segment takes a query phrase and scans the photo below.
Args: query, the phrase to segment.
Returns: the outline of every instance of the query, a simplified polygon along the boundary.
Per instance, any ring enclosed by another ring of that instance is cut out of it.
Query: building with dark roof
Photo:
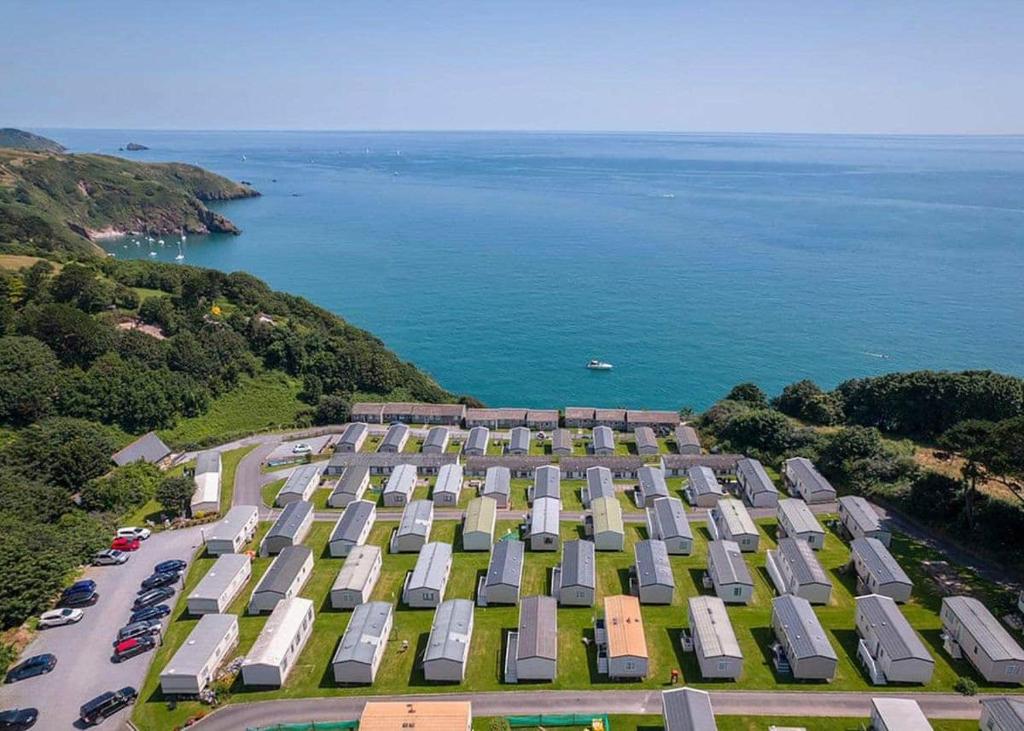
[[[778,503],[778,490],[759,461],[749,458],[739,459],[736,465],[736,479],[743,496],[752,507],[764,507],[775,508]]]
[[[307,501],[297,501],[288,504],[281,512],[263,539],[260,550],[261,555],[265,556],[280,553],[284,548],[300,544],[308,534],[313,522],[314,513],[313,504]]]
[[[986,697],[980,701],[982,708],[981,717],[979,723],[979,728],[989,731],[1024,731],[1024,698],[1007,697]]]
[[[371,475],[390,475],[398,467],[405,464],[412,465],[419,476],[436,476],[441,466],[458,462],[458,455],[452,453],[434,454],[412,453],[387,453],[373,452],[371,453],[334,453],[325,469],[325,474],[333,476],[341,475],[345,470],[354,467],[366,467]]]
[[[637,484],[635,492],[635,501],[639,507],[644,508],[649,507],[657,499],[670,497],[664,471],[655,467],[643,466],[637,472]]]
[[[735,542],[727,540],[715,540],[708,543],[707,570],[716,594],[723,602],[738,604],[747,604],[752,600],[754,586],[752,576],[739,548]]]
[[[612,474],[608,467],[596,466],[586,470],[586,485],[581,490],[581,503],[584,508],[588,508],[593,500],[602,497],[608,497],[615,498],[615,492]]]
[[[664,731],[717,731],[718,727],[715,720],[709,693],[695,688],[685,687],[662,692]]]
[[[561,606],[593,606],[596,592],[596,560],[594,543],[584,540],[568,540],[563,545],[561,563],[553,569],[551,582],[553,595]]]
[[[804,599],[788,594],[773,599],[771,624],[792,675],[797,680],[831,680],[835,675],[838,659],[825,631],[809,603]]]
[[[486,606],[498,604],[511,605],[518,603],[525,555],[525,544],[520,540],[506,539],[497,542],[492,549],[488,569],[478,582],[477,593],[477,605]]]
[[[787,490],[795,497],[799,497],[809,504],[831,502],[836,500],[836,492],[834,488],[828,481],[817,469],[809,459],[801,457],[797,457],[784,460],[782,472]]]
[[[611,428],[607,426],[599,426],[594,428],[592,438],[591,453],[600,456],[612,456],[615,452],[615,435]]]
[[[552,434],[551,440],[552,444],[552,454],[556,456],[570,456],[573,451],[573,441],[572,434],[569,429],[555,429]]]
[[[851,561],[858,577],[857,592],[885,595],[900,603],[909,601],[913,590],[913,582],[886,546],[878,539],[871,537],[859,537],[851,542]]]
[[[425,680],[436,682],[462,682],[465,678],[465,673],[473,631],[473,602],[462,599],[453,599],[441,603],[436,609],[422,663]]]
[[[354,548],[365,544],[373,528],[376,518],[376,504],[366,500],[357,500],[348,504],[336,522],[329,539],[329,552],[332,557],[345,557]]]
[[[966,658],[986,681],[996,683],[1024,684],[1024,650],[982,602],[972,597],[962,596],[943,597],[940,613],[944,630],[944,648],[954,658]]]
[[[852,539],[867,537],[877,539],[888,548],[892,535],[888,520],[882,518],[864,497],[853,495],[849,495],[838,498],[838,509],[840,520],[846,531]]]
[[[509,633],[506,645],[504,682],[513,683],[521,681],[553,681],[557,674],[558,645],[557,604],[554,598],[547,596],[531,596],[521,599],[517,631]]]
[[[450,441],[450,431],[448,427],[444,426],[435,426],[429,430],[421,448],[422,453],[427,454],[441,454],[447,451]]]
[[[509,509],[511,501],[511,474],[509,468],[502,466],[493,466],[486,469],[484,485],[480,496],[493,499],[499,509]]]
[[[687,471],[687,483],[684,493],[688,501],[696,507],[709,508],[715,507],[720,499],[725,495],[724,490],[711,469],[705,466],[692,466]]]
[[[445,465],[441,469],[434,485],[431,496],[435,506],[454,506],[458,504],[461,493],[464,476],[463,465],[457,464]]]
[[[258,614],[272,611],[279,601],[298,595],[312,571],[314,562],[311,549],[305,546],[298,545],[284,548],[273,561],[252,593],[247,610],[249,614]]]
[[[510,431],[509,440],[506,450],[507,454],[520,456],[529,454],[532,437],[530,429],[523,427],[515,427]]]
[[[645,517],[648,535],[652,538],[663,541],[669,554],[674,555],[691,555],[693,546],[693,537],[692,528],[687,518],[682,501],[674,497],[663,497],[651,501],[645,512]]]
[[[564,479],[584,479],[589,468],[596,466],[602,466],[607,468],[612,472],[613,478],[619,480],[636,479],[639,470],[645,465],[642,457],[630,455],[617,455],[605,456],[590,455],[581,457],[573,456],[560,458],[559,465]]]
[[[560,490],[561,482],[561,475],[558,467],[553,465],[546,465],[535,469],[533,484],[528,490],[528,498],[531,504],[537,499],[547,497],[561,501],[561,494]]]
[[[733,454],[661,454],[661,465],[668,477],[679,477],[686,476],[689,469],[695,466],[701,466],[708,467],[718,479],[732,479],[735,475],[737,464],[743,455]]]
[[[855,623],[860,639],[858,646],[858,656],[868,669],[873,683],[928,683],[932,677],[936,662],[892,598],[871,594],[856,598]]]
[[[362,604],[356,607],[340,641],[331,663],[334,680],[340,684],[373,684],[384,653],[393,623],[393,608],[388,602],[375,601]]]
[[[630,582],[635,585],[635,593],[641,604],[671,604],[674,596],[675,584],[672,568],[664,542],[657,540],[640,540],[634,546],[635,561]]]
[[[323,469],[321,464],[312,463],[296,467],[288,477],[275,498],[275,506],[283,507],[290,503],[302,500],[310,500],[319,486]]]
[[[691,425],[679,424],[674,430],[676,448],[679,455],[701,455],[701,443],[697,431]]]
[[[825,531],[804,501],[793,498],[785,498],[778,501],[776,512],[780,536],[796,538],[805,541],[815,550],[820,550],[824,547]]]
[[[383,453],[398,453],[402,452],[409,437],[410,433],[409,427],[403,423],[394,423],[389,427],[379,445],[377,451]]]
[[[359,452],[368,437],[369,431],[368,425],[363,422],[354,422],[347,425],[335,445],[335,452],[352,453]]]
[[[363,465],[359,466],[351,466],[345,469],[336,483],[327,501],[328,506],[334,508],[344,508],[350,503],[361,499],[369,486],[369,467]]]
[[[808,542],[792,538],[780,538],[775,550],[768,550],[766,557],[766,568],[780,594],[791,594],[802,598],[813,604],[829,604],[833,584]]]
[[[470,430],[467,438],[463,446],[463,454],[468,457],[481,456],[486,455],[490,439],[490,430],[484,426],[475,426]]]
[[[439,542],[431,542],[425,544],[420,551],[414,569],[407,574],[403,587],[402,600],[407,606],[417,608],[433,608],[438,606],[443,600],[452,565],[452,548],[450,544]]]
[[[639,426],[634,431],[634,436],[637,453],[644,456],[655,455],[659,454],[660,450],[660,445],[653,429],[648,426]]]
[[[158,464],[171,454],[170,448],[153,432],[148,432],[120,450],[114,453],[112,457],[113,462],[119,466],[140,462],[145,462],[153,464]]]

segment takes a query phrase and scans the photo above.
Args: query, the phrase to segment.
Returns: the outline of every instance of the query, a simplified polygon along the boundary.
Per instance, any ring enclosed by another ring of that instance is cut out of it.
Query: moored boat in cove
[[[613,369],[613,365],[607,362],[595,359],[591,359],[587,364],[586,367],[591,370],[609,370]]]

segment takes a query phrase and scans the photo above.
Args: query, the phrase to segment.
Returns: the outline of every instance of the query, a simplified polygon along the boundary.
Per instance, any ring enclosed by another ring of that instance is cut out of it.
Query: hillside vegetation
[[[45,137],[14,128],[0,128],[0,147],[15,149],[45,152],[64,152],[65,148],[55,141]]]

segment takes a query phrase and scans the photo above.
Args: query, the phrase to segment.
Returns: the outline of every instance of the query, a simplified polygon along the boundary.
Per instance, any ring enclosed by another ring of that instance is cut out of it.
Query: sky
[[[544,1],[319,2],[92,0],[0,0],[0,126],[170,129],[491,130],[666,131],[981,134],[1024,134],[1024,0],[883,0],[608,2]]]

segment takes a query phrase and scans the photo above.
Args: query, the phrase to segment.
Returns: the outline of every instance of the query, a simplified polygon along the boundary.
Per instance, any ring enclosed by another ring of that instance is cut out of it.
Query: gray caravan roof
[[[745,457],[736,462],[736,471],[738,476],[742,476],[746,484],[745,488],[751,495],[768,494],[778,495],[778,490],[761,463],[757,460]]]
[[[700,440],[697,432],[692,426],[681,424],[675,427],[675,433],[676,441],[678,446],[693,446],[700,447]]]
[[[787,637],[791,648],[797,659],[813,657],[822,657],[838,661],[837,656],[827,637],[826,633],[808,601],[800,597],[788,594],[773,599],[773,611],[779,619],[783,630]]]
[[[688,598],[688,606],[691,624],[690,629],[695,639],[699,640],[702,654],[705,658],[722,657],[742,658],[743,654],[723,600],[716,596],[701,595]]]
[[[594,449],[614,449],[615,445],[614,433],[609,426],[598,426],[593,429],[592,441]]]
[[[972,597],[962,596],[944,597],[942,602],[954,613],[960,623],[982,649],[988,657],[995,661],[1024,661],[1024,652],[1003,626],[980,601]]]
[[[387,640],[384,632],[393,611],[391,604],[381,601],[373,601],[356,605],[332,661],[333,663],[352,662],[368,665],[372,665],[378,646]]]
[[[140,461],[151,463],[158,463],[172,451],[154,432],[149,432],[112,455],[112,459],[117,465],[121,466]]]
[[[435,611],[426,650],[423,658],[424,662],[435,660],[449,660],[463,663],[468,655],[473,616],[473,602],[465,599],[454,599],[442,602]]]
[[[237,617],[233,614],[204,614],[188,636],[185,642],[178,648],[160,675],[189,676],[198,676],[202,673],[214,650],[223,639],[237,624]]]
[[[332,497],[335,495],[345,495],[356,496],[363,485],[369,474],[369,468],[366,466],[350,466],[345,469],[332,492]]]
[[[212,472],[221,472],[221,456],[219,452],[212,450],[207,450],[199,453],[196,458],[195,474],[199,475]]]
[[[500,540],[493,547],[485,580],[485,585],[489,587],[501,585],[519,587],[520,585],[523,567],[525,550],[525,544],[518,540]]]
[[[467,439],[465,443],[464,449],[474,449],[484,451],[486,450],[490,437],[490,430],[486,427],[478,426],[472,428],[469,432]]]
[[[717,727],[710,699],[710,695],[706,692],[692,688],[681,688],[662,692],[663,716],[666,731],[715,731]]]
[[[647,426],[637,427],[634,431],[634,437],[638,448],[645,447],[650,447],[661,448],[652,428]]]
[[[569,586],[579,586],[590,588],[596,588],[595,549],[593,542],[585,540],[570,540],[563,543],[562,561],[560,567],[560,582],[562,587]]]
[[[561,500],[560,486],[561,482],[561,478],[559,468],[553,465],[546,465],[536,469],[533,482],[533,499],[536,500],[540,498],[549,497]]]
[[[278,494],[297,494],[302,495],[310,482],[318,481],[322,472],[323,464],[307,464],[297,468],[290,474],[285,483],[280,490]]]
[[[368,431],[368,424],[361,422],[355,422],[348,425],[343,432],[339,440],[338,444],[345,444],[355,446],[359,441]]]
[[[817,520],[808,506],[803,500],[795,498],[783,498],[778,501],[777,514],[781,517],[785,517],[795,533],[800,534],[806,533],[825,534],[824,529]]]
[[[444,587],[452,558],[452,548],[450,544],[441,542],[429,542],[424,545],[420,551],[408,582],[408,587],[415,589],[432,589],[440,592]]]
[[[243,528],[258,512],[256,506],[242,505],[237,505],[232,507],[222,519],[214,524],[206,534],[206,543],[218,540],[233,541]]]
[[[399,448],[403,441],[407,436],[409,432],[409,427],[401,423],[391,424],[386,432],[384,437],[378,446],[378,448],[385,446]]]
[[[841,496],[838,501],[840,506],[863,532],[868,533],[879,531],[885,528],[882,520],[864,497],[852,495]]]
[[[338,520],[330,536],[330,544],[339,541],[354,544],[359,538],[367,522],[375,512],[375,504],[366,500],[357,500],[349,503]]]
[[[694,496],[713,494],[714,495],[724,495],[724,491],[714,474],[711,468],[703,465],[695,465],[687,469],[688,488]]]
[[[530,535],[550,534],[557,536],[560,532],[559,520],[560,522],[561,501],[555,498],[543,497],[533,501],[530,523]]]
[[[669,497],[670,495],[665,478],[664,471],[658,468],[643,466],[638,471],[638,481],[642,489],[646,499],[654,497]]]
[[[1024,731],[1024,699],[1009,697],[997,697],[993,698],[984,698],[980,702],[988,711],[991,718],[995,720],[1000,731]]]
[[[597,466],[587,469],[586,474],[587,486],[591,501],[601,497],[615,497],[615,493],[612,474],[610,470],[606,467]]]
[[[411,500],[403,510],[397,531],[397,535],[418,535],[427,536],[433,519],[433,503],[427,499]]]
[[[560,428],[555,430],[551,437],[553,449],[567,449],[571,450],[573,446],[573,440],[571,431],[568,429]]]
[[[783,558],[790,567],[796,579],[800,585],[816,584],[832,586],[830,578],[809,543],[799,539],[787,537],[779,540],[777,549],[779,556]]]
[[[851,551],[859,556],[870,573],[881,584],[897,583],[912,586],[912,581],[883,543],[874,537],[858,537],[851,542]]]
[[[753,586],[753,579],[737,543],[727,540],[716,540],[708,543],[708,571],[718,579],[717,584],[740,584]]]
[[[309,514],[313,512],[314,507],[312,503],[304,500],[299,500],[288,504],[282,511],[267,534],[266,538],[282,537],[294,539]]]
[[[662,539],[681,538],[693,539],[692,528],[686,516],[684,505],[679,498],[671,497],[662,497],[654,500],[651,506],[654,516],[662,533]]]
[[[300,570],[312,554],[311,549],[303,545],[285,547],[273,561],[253,593],[269,592],[285,594],[294,581]]]
[[[444,426],[435,426],[429,430],[423,444],[423,448],[433,447],[438,448],[443,448],[446,446],[450,432],[448,428]]]
[[[802,457],[796,457],[785,460],[786,469],[794,473],[810,494],[825,492],[826,493],[835,494],[835,490],[825,477],[821,474],[809,459]]]
[[[640,540],[635,545],[634,550],[637,578],[640,586],[651,586],[655,585],[674,586],[674,578],[665,543],[660,540]]]
[[[524,451],[529,451],[532,436],[530,429],[523,427],[514,427],[510,432],[509,448]]]
[[[383,492],[384,495],[397,493],[400,494],[411,495],[415,489],[416,477],[416,471],[413,465],[407,463],[403,463],[396,466],[386,481]]]
[[[557,601],[551,596],[530,596],[522,599],[520,603],[518,634],[517,659],[538,658],[557,660],[558,652],[557,611]]]
[[[433,490],[433,495],[448,493],[456,495],[461,491],[464,474],[462,464],[457,464],[446,465],[440,468]]]
[[[872,627],[880,645],[888,656],[896,660],[909,659],[917,659],[935,663],[921,640],[899,609],[895,601],[889,597],[872,594],[854,598],[857,609]]]
[[[332,591],[342,589],[352,589],[360,591],[364,588],[375,566],[381,559],[381,549],[377,546],[369,544],[354,547],[349,553],[332,586]]]
[[[510,483],[511,478],[509,468],[501,466],[493,466],[487,468],[485,475],[485,483],[482,495],[496,494],[508,496],[511,490]]]
[[[189,598],[212,599],[219,599],[230,586],[239,573],[250,564],[250,557],[245,554],[226,553],[219,556],[212,566],[188,596]]]

